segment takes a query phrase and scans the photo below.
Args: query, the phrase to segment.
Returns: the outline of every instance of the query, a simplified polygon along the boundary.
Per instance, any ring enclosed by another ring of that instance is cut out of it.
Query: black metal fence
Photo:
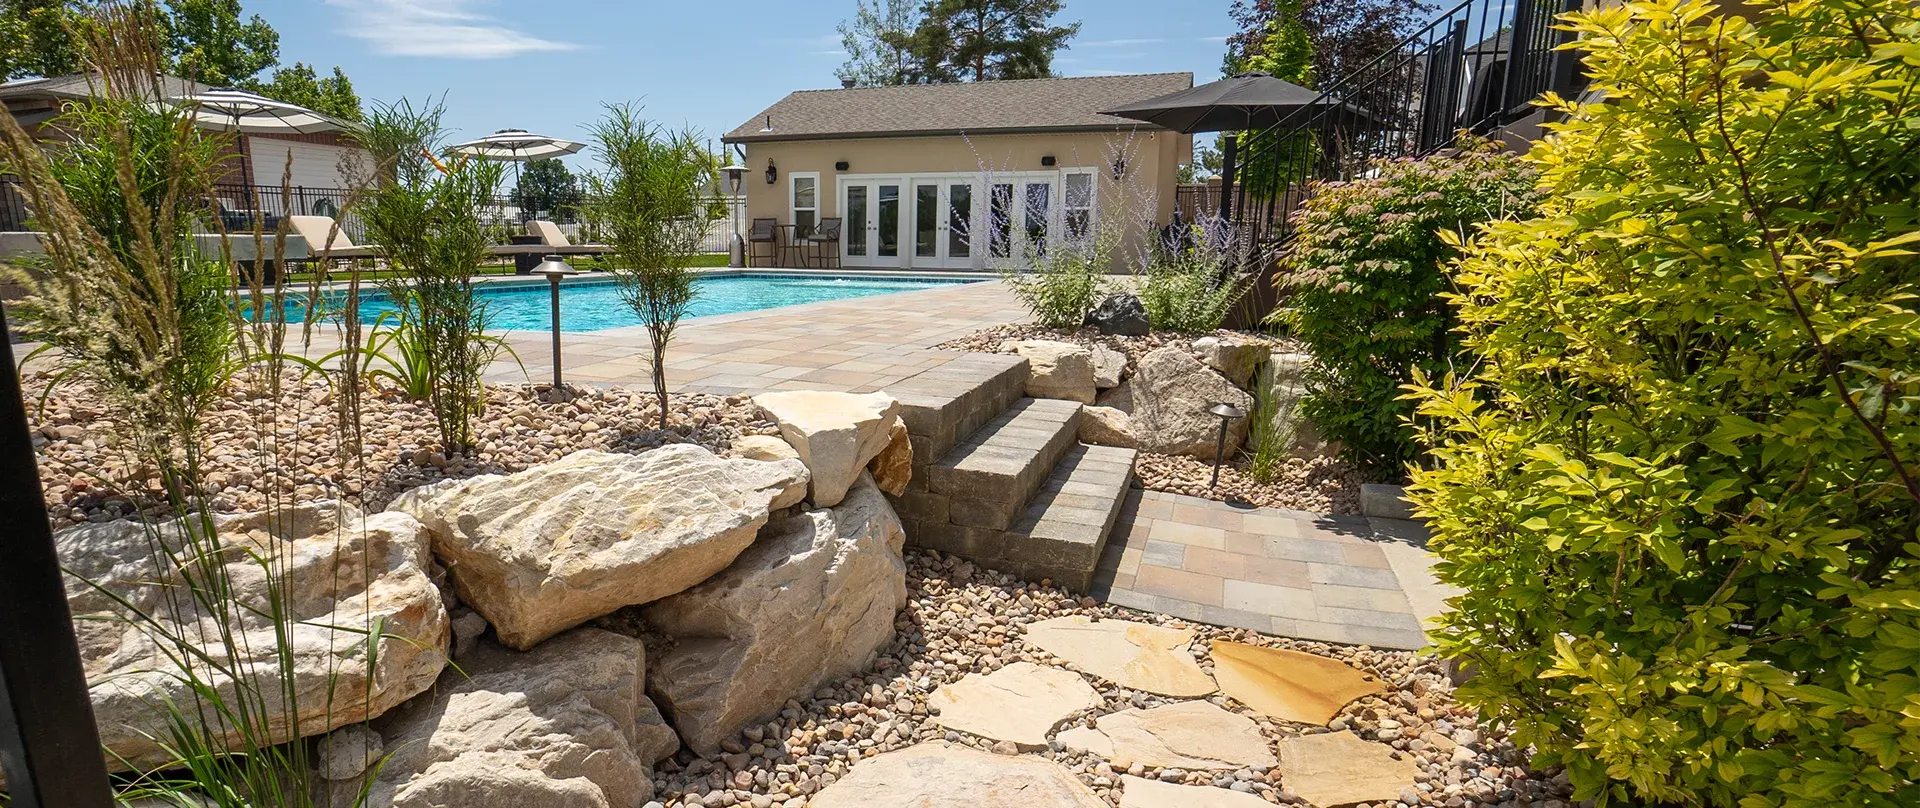
[[[1573,35],[1554,28],[1556,14],[1579,9],[1581,0],[1467,0],[1437,17],[1388,52],[1325,88],[1320,101],[1241,143],[1239,178],[1229,206],[1245,240],[1270,254],[1290,237],[1289,219],[1313,181],[1351,179],[1366,173],[1377,160],[1425,156],[1452,146],[1462,131],[1488,136],[1539,111],[1532,102],[1550,89],[1566,94],[1577,91],[1576,53],[1556,49]]]

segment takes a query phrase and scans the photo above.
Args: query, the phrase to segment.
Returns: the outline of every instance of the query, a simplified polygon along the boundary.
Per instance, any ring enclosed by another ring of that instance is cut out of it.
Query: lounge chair
[[[307,241],[309,250],[314,260],[346,260],[378,257],[377,251],[373,247],[355,245],[343,229],[337,227],[333,217],[314,215],[294,215],[286,218],[292,231]]]
[[[547,254],[572,255],[596,255],[607,254],[613,251],[610,246],[593,244],[583,245],[574,245],[554,222],[544,220],[532,220],[527,223],[528,234],[540,237],[542,246],[547,248]]]
[[[828,217],[821,220],[805,238],[806,243],[813,248],[813,257],[824,267],[830,258],[834,268],[839,267],[839,243],[841,238],[842,220],[836,217]],[[808,265],[813,265],[809,260]],[[827,249],[830,244],[831,250]]]

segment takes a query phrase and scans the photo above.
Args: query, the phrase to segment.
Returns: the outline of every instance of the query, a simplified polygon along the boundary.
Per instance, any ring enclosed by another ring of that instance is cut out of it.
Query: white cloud
[[[376,52],[389,55],[465,59],[499,59],[530,53],[580,49],[579,44],[540,39],[512,29],[493,16],[476,10],[477,0],[326,0],[327,4],[342,9],[345,24],[344,33],[369,42]]]
[[[1133,46],[1164,43],[1166,40],[1158,38],[1134,38],[1128,39],[1095,40],[1071,43],[1072,47],[1081,48],[1100,48]]]

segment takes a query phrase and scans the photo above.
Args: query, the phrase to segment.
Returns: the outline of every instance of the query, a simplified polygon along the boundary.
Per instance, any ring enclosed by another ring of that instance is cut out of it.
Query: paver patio
[[[1422,624],[1441,613],[1448,591],[1429,573],[1433,558],[1423,547],[1426,530],[1415,522],[1240,506],[1178,494],[1136,490],[1124,506],[1095,574],[1092,595],[1112,603],[1208,623],[1306,639],[1415,650],[1426,643]]]

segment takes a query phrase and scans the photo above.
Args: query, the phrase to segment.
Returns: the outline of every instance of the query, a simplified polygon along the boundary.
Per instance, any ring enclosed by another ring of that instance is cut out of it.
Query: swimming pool
[[[863,297],[969,283],[977,279],[873,277],[763,273],[741,273],[701,277],[696,281],[697,295],[685,318],[744,312],[806,303]],[[585,276],[564,281],[561,286],[561,330],[569,332],[595,331],[643,324],[619,294],[615,281],[605,276]],[[544,280],[483,283],[476,290],[486,307],[490,329],[547,330],[551,329],[550,288]],[[361,295],[361,321],[371,323],[394,306],[384,293],[374,292]]]

